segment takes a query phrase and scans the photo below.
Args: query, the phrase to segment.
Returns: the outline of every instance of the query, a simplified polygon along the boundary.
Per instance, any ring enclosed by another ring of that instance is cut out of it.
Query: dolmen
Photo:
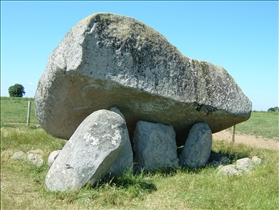
[[[86,183],[94,183],[103,176],[118,175],[131,166],[136,167],[138,171],[155,169],[157,167],[202,167],[208,159],[211,148],[212,134],[249,119],[252,107],[251,102],[224,68],[207,62],[189,58],[183,55],[158,32],[146,25],[130,17],[108,13],[96,13],[85,18],[75,25],[66,35],[50,56],[44,73],[39,80],[35,96],[35,104],[36,116],[42,128],[50,135],[69,140],[53,163],[47,176],[46,183],[50,182],[51,177],[67,177],[77,176],[75,171],[70,175],[65,173],[76,168],[65,160],[86,158],[88,162],[82,166],[81,171],[88,166],[91,172],[83,173],[87,178],[73,186],[57,188],[47,187],[51,190],[64,191],[74,189],[78,189]],[[99,124],[94,116],[96,112],[103,112],[111,116],[107,118],[107,128],[99,137],[95,136],[92,122]],[[129,163],[119,171],[109,170],[115,162],[122,162],[120,156]],[[81,144],[94,154],[89,157],[83,155],[82,149],[75,150],[76,144]],[[186,145],[179,158],[175,151],[176,147]],[[105,148],[116,139],[116,143],[110,151]],[[86,140],[91,139],[98,139],[98,145],[94,145]],[[99,159],[92,156],[97,156],[106,151],[106,157]],[[114,123],[123,130],[115,132]],[[76,183],[76,179],[69,178],[69,182]],[[84,129],[80,135],[76,135],[79,129]],[[102,171],[94,176],[93,170]],[[102,143],[104,139],[108,138],[106,143]],[[100,170],[98,165],[105,166]],[[122,151],[126,151],[125,155],[121,155]],[[90,161],[97,163],[93,166]],[[114,121],[110,117],[119,119]],[[95,146],[101,149],[90,148]],[[90,116],[91,121],[86,120]]]

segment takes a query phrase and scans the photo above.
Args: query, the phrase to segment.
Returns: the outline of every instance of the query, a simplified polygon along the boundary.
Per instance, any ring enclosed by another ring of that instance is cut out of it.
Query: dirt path
[[[263,148],[273,150],[279,150],[279,141],[273,140],[274,139],[269,139],[262,137],[257,137],[252,135],[237,133],[236,131],[235,138],[235,143],[241,143],[245,144],[258,148]],[[213,134],[213,139],[216,140],[221,140],[232,141],[232,136],[231,132],[227,130],[223,130],[223,131],[216,133]]]

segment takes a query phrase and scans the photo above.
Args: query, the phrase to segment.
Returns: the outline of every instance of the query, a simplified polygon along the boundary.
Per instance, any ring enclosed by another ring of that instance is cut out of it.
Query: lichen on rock
[[[114,106],[118,107],[125,117],[131,138],[138,120],[153,122],[174,126],[176,133],[178,145],[183,145],[190,129],[196,122],[204,122],[208,124],[213,133],[224,129],[248,119],[251,112],[251,103],[225,69],[204,61],[195,60],[182,55],[175,46],[171,44],[159,33],[150,27],[132,18],[109,13],[97,13],[87,17],[75,25],[67,34],[50,56],[44,73],[40,79],[35,96],[36,115],[40,124],[48,133],[61,138],[69,139],[81,122],[92,112],[101,109],[109,109]]]

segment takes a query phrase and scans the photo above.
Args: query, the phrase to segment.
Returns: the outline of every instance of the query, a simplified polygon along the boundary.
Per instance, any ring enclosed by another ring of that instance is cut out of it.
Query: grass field
[[[253,111],[249,120],[246,121],[236,125],[236,130],[241,133],[245,134],[249,134],[257,136],[262,136],[266,138],[271,138],[277,140],[279,140],[279,112],[257,112]]]
[[[21,118],[16,110],[26,113],[25,108],[17,107],[26,104],[27,109],[27,99],[15,99],[1,98],[1,209],[70,209],[189,209],[264,209],[278,209],[279,203],[279,179],[278,175],[279,157],[278,151],[252,148],[243,144],[235,145],[222,141],[213,141],[213,152],[225,154],[233,161],[243,157],[251,157],[255,155],[263,159],[263,163],[258,166],[250,173],[235,177],[218,176],[216,168],[207,167],[197,170],[182,169],[180,168],[169,171],[160,171],[144,174],[134,175],[128,173],[120,177],[100,183],[97,187],[93,188],[86,187],[77,192],[59,193],[50,192],[45,189],[44,182],[46,174],[49,168],[46,164],[38,168],[25,161],[13,160],[9,159],[16,151],[21,150],[26,152],[32,149],[42,149],[45,163],[51,151],[61,149],[65,143],[65,140],[54,138],[46,134],[43,129],[32,124],[28,126],[21,124],[10,124],[6,122],[25,122],[26,114]],[[262,137],[273,130],[278,130],[278,115],[273,115],[269,113],[253,112],[250,120],[237,126],[240,132],[248,132],[265,131],[259,133]],[[33,124],[37,123],[33,117]]]
[[[26,123],[27,117],[28,101],[31,101],[31,105],[30,122],[32,124],[38,124],[37,120],[35,116],[34,99],[32,98],[26,98],[8,97],[1,97],[1,124],[4,123]]]

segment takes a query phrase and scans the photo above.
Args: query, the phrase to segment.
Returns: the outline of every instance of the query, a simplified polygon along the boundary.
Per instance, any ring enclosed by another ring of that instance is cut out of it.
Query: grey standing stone
[[[50,167],[58,156],[61,151],[62,150],[56,150],[52,152],[51,152],[48,158],[48,164]]]
[[[183,149],[180,155],[180,165],[184,167],[186,167],[197,168],[202,167],[206,164],[209,159],[211,151],[212,145],[212,133],[209,127],[206,123],[197,123],[191,128],[190,132]]]
[[[46,177],[46,187],[52,191],[66,191],[77,190],[87,184],[93,185],[102,178],[117,158],[124,148],[128,140],[128,133],[125,121],[116,113],[106,110],[100,110],[91,114],[82,122],[68,142],[65,145],[57,158],[52,165]]]
[[[214,133],[246,120],[250,117],[252,106],[251,102],[224,68],[207,62],[189,58],[184,56],[159,33],[146,25],[132,18],[109,13],[98,13],[89,16],[77,23],[66,35],[50,56],[44,73],[39,80],[35,96],[35,104],[36,116],[41,126],[47,133],[60,138],[69,139],[82,121],[95,110],[108,109],[113,106],[117,106],[124,114],[130,134],[133,135],[137,121],[141,120],[169,125],[173,125],[176,132],[177,145],[183,145],[191,127],[198,122],[206,122]]]
[[[129,171],[132,172],[133,164],[133,153],[131,143],[129,138],[128,136],[128,141],[127,141],[125,146],[123,150],[120,154],[119,156],[107,172],[105,176],[110,177],[122,175],[125,171]],[[125,117],[124,116],[117,107],[113,107],[109,110],[119,114],[125,121]]]
[[[139,121],[136,126],[133,140],[134,146],[135,157],[136,171],[142,171],[140,170],[149,171],[158,168],[174,167],[178,167],[177,147],[175,140],[175,132],[172,126],[169,126],[157,123],[152,123],[143,121]]]

